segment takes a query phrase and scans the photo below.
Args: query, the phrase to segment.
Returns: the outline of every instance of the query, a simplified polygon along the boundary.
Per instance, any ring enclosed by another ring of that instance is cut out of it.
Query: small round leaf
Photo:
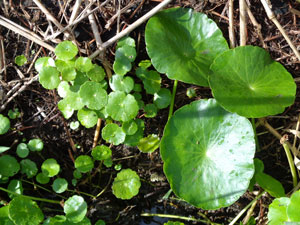
[[[6,117],[1,114],[0,115],[0,135],[3,135],[4,134],[9,130],[10,126],[10,120]]]
[[[53,192],[54,190],[57,193],[62,193],[66,191],[68,187],[68,183],[66,179],[62,178],[59,178],[55,179],[52,185]]]
[[[69,99],[63,99],[58,102],[58,107],[59,109],[62,113],[65,118],[68,119],[73,115],[74,111],[75,110],[71,107],[74,107],[69,103],[71,102],[67,100]]]
[[[81,172],[77,169],[73,171],[73,177],[77,179],[80,179],[82,176]]]
[[[56,46],[54,53],[55,52],[56,57],[58,58],[65,61],[70,60],[76,56],[78,52],[76,45],[75,45],[70,41],[64,41],[60,43]]]
[[[35,176],[37,174],[38,170],[36,163],[29,159],[25,159],[20,162],[21,168],[21,173],[26,174],[27,176],[27,178],[31,178]]]
[[[82,108],[84,109],[80,109],[77,114],[78,119],[83,126],[87,128],[90,128],[96,125],[98,120],[98,117],[96,112],[88,109]]]
[[[90,109],[99,110],[104,107],[107,103],[107,95],[106,91],[102,88],[101,84],[92,81],[88,81],[84,83],[80,88],[79,94],[82,99],[82,102]]]
[[[138,194],[141,184],[140,179],[136,172],[130,169],[123,169],[118,173],[116,178],[114,179],[112,187],[113,194],[118,198],[123,199],[130,199],[136,195]]]
[[[60,166],[55,159],[51,158],[50,158],[46,160],[45,160],[42,165],[41,168],[42,172],[45,176],[50,177],[56,176],[59,172],[60,170]]]
[[[42,57],[38,59],[37,60],[35,63],[35,68],[37,72],[41,72],[42,68],[47,67],[55,67],[55,63],[53,59],[49,57]]]
[[[280,225],[284,224],[285,221],[289,221],[287,214],[287,206],[289,205],[290,201],[290,199],[286,197],[280,197],[282,198],[277,198],[273,200],[273,202],[269,205],[268,220],[269,220],[268,225]]]
[[[169,90],[165,88],[161,88],[158,92],[154,94],[154,103],[157,107],[158,109],[162,109],[168,107],[171,102],[171,98],[172,96],[170,90]]]
[[[119,75],[113,75],[110,80],[109,83],[110,86],[113,91],[125,91],[123,92],[129,93],[133,90],[134,86],[134,81],[131,77],[127,76],[126,77]]]
[[[71,122],[70,123],[70,127],[72,130],[76,130],[80,125],[78,121],[73,121]]]
[[[144,153],[150,153],[154,152],[158,147],[159,149],[160,141],[160,140],[158,136],[153,134],[151,134],[146,137],[141,139],[140,140],[137,146],[140,151]]]
[[[126,135],[126,137],[124,143],[125,145],[130,146],[137,146],[137,145],[139,142],[142,137],[143,139],[144,133],[144,127],[145,129],[144,121],[140,119],[136,119],[135,121],[138,127],[138,130],[134,133],[136,134],[130,135]]]
[[[296,91],[296,85],[290,73],[280,64],[271,59],[267,51],[261,48],[252,46],[242,46],[227,51],[219,55],[211,66],[213,72],[209,78],[210,85],[215,99],[227,110],[249,118],[257,118],[282,113],[286,107],[294,103]]]
[[[140,67],[136,70],[136,74],[143,82],[143,84],[145,89],[148,94],[153,94],[157,93],[160,89],[161,79],[160,75],[155,71],[151,70],[150,71],[144,68]]]
[[[134,97],[130,94],[126,94],[123,92],[118,91],[114,92],[111,92],[108,97],[108,103],[106,109],[107,109],[107,113],[115,120],[120,121],[124,121],[122,122],[128,121],[136,117],[137,114],[139,109],[138,104]]]
[[[157,114],[158,109],[157,109],[156,105],[152,104],[147,104],[144,106],[145,116],[145,117],[150,118],[152,118],[156,116]]]
[[[27,59],[24,55],[20,55],[15,58],[15,63],[19,66],[23,66],[26,62],[27,64]]]
[[[130,120],[130,121],[123,122],[122,127],[123,131],[127,134],[125,135],[132,135],[136,133],[138,129],[138,126],[134,120]]]
[[[99,145],[101,146],[96,146],[96,147],[92,149],[92,154],[91,152],[92,157],[96,160],[103,160],[111,158],[112,152],[110,148],[104,145]]]
[[[146,46],[147,52],[151,59],[153,65],[159,73],[165,74],[171,79],[182,81],[186,83],[196,84],[202,86],[208,86],[207,78],[211,72],[209,68],[215,57],[222,52],[228,49],[227,43],[223,36],[221,31],[214,22],[202,13],[195,12],[191,9],[183,8],[171,8],[158,13],[149,20],[146,26],[145,35]]]
[[[50,180],[50,178],[43,173],[38,173],[36,177],[36,181],[40,183],[41,184],[47,184]]]
[[[93,68],[87,72],[87,76],[89,77],[91,81],[97,82],[101,82],[105,77],[105,75],[106,75],[104,70],[101,66],[97,65],[93,65]]]
[[[164,162],[164,171],[174,193],[191,204],[204,209],[215,209],[233,204],[247,189],[250,181],[254,173],[254,166],[253,159],[255,151],[255,143],[253,129],[251,123],[246,118],[227,112],[213,99],[196,101],[177,110],[165,126],[164,133],[160,147],[161,155]]]
[[[4,155],[0,157],[0,173],[1,177],[10,177],[15,175],[20,169],[20,165],[16,159],[12,156],[8,155]]]
[[[57,91],[59,95],[61,98],[65,98],[67,96],[70,91],[70,84],[69,86],[68,82],[64,81],[61,81],[57,88]]]
[[[136,41],[132,38],[127,36],[128,37],[124,37],[119,40],[117,44],[117,48],[125,46],[130,46],[134,48],[136,47],[135,42]]]
[[[16,197],[10,202],[9,207],[9,216],[12,221],[16,224],[21,225],[29,224],[32,225],[38,225],[44,220],[44,216],[41,210],[38,206],[37,203],[27,198],[21,197],[23,196],[19,196],[17,197]]]
[[[86,155],[80,155],[82,156],[77,157],[75,161],[75,168],[82,173],[86,173],[90,171],[94,168],[94,163],[91,157]]]
[[[82,72],[86,72],[90,71],[93,67],[93,65],[91,61],[92,60],[87,57],[78,57],[75,62],[75,68],[80,71]]]
[[[16,180],[14,179],[12,180],[11,180],[9,184],[7,189],[11,191],[20,195],[23,194],[23,189],[22,182],[20,180]],[[10,193],[8,194],[11,199],[12,199],[17,196],[19,195],[12,194]]]
[[[102,130],[102,138],[106,141],[115,145],[118,145],[124,142],[126,134],[123,132],[122,128],[117,125],[118,124],[110,123],[112,124],[107,124]]]
[[[65,68],[64,68],[61,73],[62,77],[63,80],[66,81],[71,81],[75,79],[77,74],[75,68],[69,67]]]
[[[19,157],[22,158],[26,158],[28,156],[29,152],[27,145],[24,143],[20,143],[17,147],[17,148],[16,152]]]
[[[38,139],[33,139],[29,141],[27,145],[30,150],[33,151],[42,151],[42,150],[44,146],[43,142],[41,141],[43,140],[36,138]]]
[[[83,220],[87,212],[87,204],[81,196],[75,195],[74,195],[67,200],[64,205],[64,213],[66,214],[67,220],[74,223],[78,223]]]
[[[296,222],[300,222],[300,215],[299,211],[300,205],[300,190],[299,190],[295,192],[291,196],[289,205],[287,207],[287,214],[290,222],[291,221]]]
[[[39,75],[39,81],[44,88],[49,89],[53,89],[57,88],[60,82],[59,73],[57,69],[53,67],[44,67],[40,70]]]
[[[130,59],[127,57],[125,55],[121,50],[117,49],[115,57],[115,60],[113,64],[113,69],[116,74],[124,76],[122,75],[124,75],[131,70],[132,67]]]

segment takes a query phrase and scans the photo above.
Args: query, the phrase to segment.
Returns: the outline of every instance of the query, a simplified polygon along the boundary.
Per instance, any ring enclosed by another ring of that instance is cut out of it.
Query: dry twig
[[[246,4],[245,0],[239,0],[240,16],[240,46],[244,46],[246,45],[247,37],[247,27],[246,10]]]

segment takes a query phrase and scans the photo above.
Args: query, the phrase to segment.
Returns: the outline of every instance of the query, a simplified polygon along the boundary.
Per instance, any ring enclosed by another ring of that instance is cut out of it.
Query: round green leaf
[[[44,88],[49,89],[53,89],[57,88],[60,82],[59,73],[59,72],[56,68],[52,67],[44,67],[40,70],[39,75],[39,81]]]
[[[103,160],[111,158],[112,154],[112,152],[110,148],[104,145],[99,145],[101,146],[96,146],[96,147],[92,149],[92,154],[91,152],[92,157],[96,160]]]
[[[113,91],[122,91],[128,93],[129,93],[133,90],[134,86],[134,81],[131,77],[127,76],[126,77],[119,75],[113,75],[110,80],[109,83],[110,86]]]
[[[28,156],[29,152],[27,145],[24,143],[20,143],[17,147],[17,148],[16,152],[19,157],[22,158],[26,158]]]
[[[126,134],[127,135],[132,135],[136,133],[138,129],[138,126],[134,120],[129,120],[131,121],[127,121],[122,124],[122,128],[123,130]]]
[[[40,183],[41,184],[47,184],[50,180],[50,178],[43,173],[38,173],[36,177],[36,181]]]
[[[291,221],[296,222],[300,222],[300,215],[299,211],[300,207],[300,190],[296,191],[298,192],[293,193],[290,199],[290,202],[287,207],[287,214],[290,222]]]
[[[91,157],[86,155],[80,155],[82,156],[77,157],[75,161],[75,168],[82,173],[86,173],[90,171],[94,168],[94,163]]]
[[[157,105],[151,104],[147,104],[144,106],[145,116],[145,117],[150,118],[152,118],[156,116],[158,110],[156,106]]]
[[[72,130],[76,130],[80,125],[78,121],[73,121],[71,122],[70,123],[70,127]]]
[[[145,69],[149,68],[152,64],[150,60],[143,60],[139,62],[138,66],[141,67],[145,68]]]
[[[157,93],[160,89],[161,78],[159,74],[155,71],[151,70],[149,71],[146,69],[142,67],[140,67],[136,70],[136,74],[143,82],[143,84],[145,89],[148,94],[153,94]]]
[[[211,73],[209,68],[215,57],[222,52],[228,49],[227,43],[223,36],[221,31],[213,21],[204,14],[195,12],[191,9],[175,8],[160,11],[149,20],[146,26],[145,34],[146,48],[153,65],[158,72],[165,74],[171,79],[178,80],[188,83],[196,84],[202,86],[208,86],[207,76]]]
[[[292,77],[282,65],[271,59],[267,51],[261,48],[252,46],[242,46],[225,52],[217,57],[211,67],[213,72],[209,78],[210,85],[215,99],[227,110],[231,112],[235,112],[242,116],[255,118],[282,113],[286,107],[294,103],[296,91],[296,85]]]
[[[26,62],[27,64],[27,59],[24,55],[20,55],[16,57],[15,58],[15,63],[19,66],[23,66]]]
[[[115,57],[115,60],[113,64],[113,69],[116,74],[120,75],[124,75],[129,71],[130,71],[132,67],[130,59],[127,57],[126,56],[121,50],[117,49]]]
[[[144,121],[140,119],[136,119],[135,121],[138,127],[138,130],[132,135],[126,135],[126,137],[124,143],[125,145],[130,146],[137,146],[137,145],[139,142],[142,137],[143,139],[145,124],[144,126]]]
[[[60,43],[56,46],[56,47],[54,52],[57,57],[57,58],[61,59],[65,61],[70,60],[76,56],[78,52],[76,45],[75,45],[70,41],[64,41]]]
[[[74,178],[79,179],[83,176],[82,175],[81,172],[77,169],[73,171],[73,174]]]
[[[68,82],[64,81],[61,81],[57,88],[57,91],[59,95],[61,98],[65,98],[67,96],[70,91],[70,84],[69,86]]]
[[[75,110],[71,107],[73,107],[68,99],[63,99],[58,102],[58,107],[59,109],[62,113],[65,118],[68,119],[73,115],[74,111]]]
[[[54,190],[57,193],[62,193],[66,191],[68,187],[68,183],[66,179],[62,178],[59,178],[55,179],[52,185],[53,192]]]
[[[1,114],[0,115],[0,135],[3,135],[4,134],[9,130],[10,126],[10,120],[6,117]]]
[[[157,149],[158,147],[159,149],[160,141],[160,140],[158,136],[154,134],[151,134],[146,137],[141,139],[140,140],[137,146],[140,151],[144,153],[151,153]]]
[[[104,79],[106,74],[105,73],[104,69],[101,66],[97,65],[93,65],[92,69],[88,71],[87,75],[90,79],[92,81],[96,82],[100,82]]]
[[[16,224],[21,225],[38,225],[44,220],[44,216],[41,210],[38,206],[37,203],[27,198],[25,198],[21,196],[17,197],[16,197],[10,202],[9,207],[9,216],[12,221]]]
[[[9,205],[5,206],[2,206],[0,209],[0,224],[7,225],[15,225],[9,217]]]
[[[23,194],[23,189],[22,182],[20,180],[16,180],[14,179],[12,180],[11,180],[9,184],[7,189],[11,191],[20,195]],[[12,199],[17,196],[19,195],[15,195],[10,193],[8,194],[11,199]]]
[[[98,117],[96,112],[88,109],[82,108],[84,109],[80,109],[77,114],[78,119],[83,126],[87,128],[90,128],[96,125],[98,120]]]
[[[82,72],[86,72],[90,71],[93,67],[93,65],[90,58],[86,57],[78,57],[75,62],[75,68],[80,71]]]
[[[83,100],[78,92],[74,92],[70,91],[71,92],[68,92],[67,96],[63,100],[67,106],[64,107],[69,108],[71,108],[75,110],[79,110],[83,108],[84,106]]]
[[[50,177],[56,176],[59,172],[60,170],[60,166],[55,159],[51,158],[50,158],[46,160],[45,160],[42,165],[41,168],[42,172],[45,176]]]
[[[49,57],[42,57],[38,59],[37,60],[35,63],[35,68],[37,72],[41,72],[42,68],[47,67],[55,67],[55,63],[53,59]]]
[[[169,90],[165,88],[161,88],[158,93],[155,93],[154,96],[154,103],[157,107],[158,109],[162,109],[168,107],[171,102],[171,98],[172,96],[170,90]]]
[[[290,201],[290,199],[286,197],[281,197],[283,198],[277,198],[269,205],[268,220],[269,220],[268,225],[281,225],[286,221],[290,221],[288,220],[287,211],[287,206],[289,205]]]
[[[126,56],[130,62],[134,62],[134,61],[136,57],[136,52],[135,47],[133,47],[128,45],[124,45],[122,46],[117,48],[116,55],[117,58],[119,56],[117,55],[121,53]]]
[[[123,199],[130,199],[136,195],[138,194],[140,186],[141,186],[140,179],[136,172],[130,169],[123,169],[118,173],[116,178],[114,179],[112,187],[113,194],[118,198]]]
[[[44,146],[43,142],[41,141],[43,140],[36,138],[38,139],[33,139],[29,141],[27,145],[30,150],[33,151],[42,151],[42,150]]]
[[[61,72],[65,69],[68,68],[74,68],[75,62],[76,61],[71,60],[73,61],[65,61],[58,59],[56,60],[55,61],[55,65],[58,71]]]
[[[134,48],[136,47],[135,42],[136,41],[132,38],[127,36],[128,37],[124,37],[119,40],[117,44],[117,48],[125,46],[130,46]]]
[[[104,107],[107,103],[107,95],[106,91],[102,88],[101,84],[91,81],[87,81],[82,85],[80,89],[79,94],[82,99],[82,102],[90,109],[99,110]]]
[[[102,138],[106,141],[115,145],[118,145],[124,142],[126,134],[123,132],[122,128],[117,125],[118,124],[111,123],[109,124],[107,124],[102,130]]]
[[[65,68],[64,68],[61,73],[62,77],[63,80],[66,81],[71,81],[75,79],[77,74],[75,68],[69,67]]]
[[[191,204],[204,209],[215,209],[233,204],[247,189],[250,181],[254,173],[254,167],[253,158],[255,151],[255,143],[253,129],[250,122],[245,118],[228,112],[218,105],[214,99],[195,101],[190,104],[183,107],[176,111],[165,127],[160,149],[162,158],[164,162],[164,171],[174,193]]]
[[[81,196],[75,195],[74,195],[67,200],[64,205],[64,211],[66,215],[68,221],[75,223],[77,223],[83,220],[87,212],[87,205],[83,198]]]
[[[122,122],[128,121],[136,117],[137,114],[139,109],[138,104],[134,97],[130,94],[126,94],[123,92],[118,91],[114,92],[111,92],[108,97],[107,112],[112,118],[113,119],[117,121],[124,121]]]
[[[29,159],[25,159],[20,162],[21,168],[21,173],[26,174],[27,176],[27,178],[31,178],[35,176],[37,174],[38,170],[37,165],[36,167],[36,163]]]
[[[4,155],[0,157],[0,177],[10,177],[15,175],[20,169],[20,165],[16,159],[12,156],[8,155]]]

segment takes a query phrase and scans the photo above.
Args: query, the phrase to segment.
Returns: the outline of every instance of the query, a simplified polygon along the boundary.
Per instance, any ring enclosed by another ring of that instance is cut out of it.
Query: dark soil
[[[194,207],[176,198],[173,194],[166,200],[162,198],[170,189],[169,185],[163,174],[163,164],[158,151],[151,154],[141,154],[137,148],[120,145],[113,148],[113,158],[115,163],[120,163],[123,168],[130,168],[138,172],[143,181],[139,194],[130,200],[125,201],[117,199],[111,192],[111,177],[114,178],[117,172],[114,168],[102,170],[101,180],[97,174],[92,179],[77,186],[75,190],[96,195],[108,184],[107,190],[96,200],[85,196],[89,208],[87,216],[93,223],[99,219],[105,220],[107,224],[154,224],[162,224],[169,219],[158,217],[142,217],[141,213],[146,212],[177,215],[202,219],[201,213],[205,215],[213,222],[227,224],[255,197],[254,192],[247,192],[232,206],[216,210],[205,211]],[[89,154],[93,143],[94,130],[81,128],[75,132],[69,129],[68,122],[76,120],[75,116],[66,122],[57,107],[58,97],[55,92],[43,89],[38,82],[33,82],[27,89],[16,96],[5,108],[1,113],[7,115],[9,109],[18,108],[22,116],[12,122],[12,130],[4,136],[0,136],[0,146],[11,146],[14,150],[17,144],[26,139],[40,138],[44,141],[45,147],[42,155],[33,154],[29,157],[39,165],[47,158],[55,158],[62,167],[61,177],[66,178],[71,185],[72,173],[74,166],[72,159],[82,154]],[[30,63],[34,58],[40,47],[4,27],[0,26],[0,36],[3,40],[6,62],[6,71],[0,75],[0,85],[7,94],[15,85],[22,84],[29,78],[37,74],[34,68],[27,73]],[[281,63],[296,78],[300,77],[299,61],[294,54],[276,27],[267,17],[259,0],[251,0],[250,9],[262,28],[262,33],[267,50],[275,60]],[[292,188],[292,180],[286,156],[278,139],[260,125],[257,129],[260,149],[255,156],[265,163],[265,172],[280,181],[288,193]],[[0,14],[20,25],[39,34],[39,30],[46,32],[48,24],[45,16],[31,0],[21,1],[6,1],[0,1]],[[227,40],[228,38],[227,0],[175,0],[167,7],[188,7],[200,12],[204,12],[218,24]],[[272,0],[273,8],[278,20],[283,26],[296,46],[299,46],[299,18],[291,12],[289,8],[300,9],[300,4],[293,1],[286,1]],[[210,89],[187,84],[179,83],[175,101],[175,110],[196,99],[211,97]],[[281,115],[268,118],[268,122],[282,134],[287,133],[286,129],[294,129],[297,124],[300,99],[298,94],[294,105],[290,107]],[[115,35],[117,26],[116,20],[108,29],[104,28],[109,19],[116,14],[118,7],[117,1],[111,1],[96,13],[98,25],[102,27],[101,36],[104,42]],[[132,0],[132,6],[120,17],[121,29],[136,20],[156,6],[160,1],[148,0],[144,1]],[[88,20],[86,19],[79,23],[75,30],[79,46],[91,53],[96,50],[95,42]],[[147,119],[140,115],[145,121],[145,135],[153,133],[158,134],[161,138],[168,116],[168,110],[161,110],[155,118]],[[253,215],[259,225],[266,222],[267,209],[273,198],[266,194],[258,202]],[[129,35],[137,40],[138,56],[137,61],[148,58],[145,48],[144,37],[144,24]],[[24,183],[25,192],[29,195],[52,199],[62,200],[53,193],[48,193],[30,184]],[[53,15],[60,20],[62,16],[60,8],[66,1],[59,2],[52,0],[43,2]],[[247,44],[251,45],[262,46],[254,26],[248,20],[248,31]],[[62,212],[62,208],[46,204],[39,204],[46,216],[52,216]],[[14,58],[22,54],[26,55],[29,63],[21,67],[15,67]],[[237,40],[239,36],[239,24],[238,1],[235,1],[235,29]],[[196,88],[197,98],[189,99],[185,94],[188,87]],[[106,51],[107,59],[111,64],[114,60],[114,45]],[[75,153],[71,149],[69,139],[66,131],[70,132],[72,139],[79,147]],[[163,79],[162,85],[171,89],[174,83],[162,75]],[[155,182],[150,182],[151,174],[157,174],[161,179]],[[54,56],[46,49],[42,49],[40,56]],[[10,201],[5,193],[0,193],[0,200]],[[130,0],[121,0],[121,9],[129,4]],[[8,2],[8,13],[4,10],[3,2]],[[17,68],[26,76],[22,79],[17,72]],[[71,13],[67,6],[66,17],[70,17]],[[187,224],[196,224],[196,222],[181,221]],[[292,144],[294,136],[288,133]],[[67,198],[74,193],[63,194]],[[62,19],[61,23],[65,26],[66,20]],[[254,191],[261,191],[257,185]],[[99,185],[101,189],[97,188],[91,184]],[[73,5],[75,1],[70,1],[69,6]],[[145,94],[144,101],[149,101]],[[57,44],[49,42],[53,47]],[[64,39],[62,35],[56,38]],[[48,189],[53,189],[48,185]],[[35,183],[35,180],[29,181]]]

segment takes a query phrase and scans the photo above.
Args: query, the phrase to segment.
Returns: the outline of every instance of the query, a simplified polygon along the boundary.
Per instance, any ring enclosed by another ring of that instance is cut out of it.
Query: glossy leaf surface
[[[57,175],[58,174],[60,170],[60,166],[54,158],[50,158],[50,159],[45,160],[42,165],[41,167],[42,173],[48,177],[52,177]]]
[[[68,186],[68,183],[66,179],[62,178],[58,178],[56,179],[55,179],[53,183],[52,188],[56,193],[62,193],[67,190]]]
[[[281,225],[286,221],[288,221],[288,218],[286,210],[289,203],[290,203],[290,199],[286,197],[281,197],[283,198],[276,198],[269,206],[268,218],[269,222],[268,224],[271,225]]]
[[[158,136],[154,134],[153,134],[148,135],[148,136],[141,139],[140,140],[137,146],[140,151],[144,153],[151,153],[157,149],[158,147],[159,149],[160,141],[160,140]]]
[[[87,212],[87,204],[81,196],[75,195],[74,195],[67,200],[64,205],[64,211],[66,215],[67,218],[70,222],[77,223],[83,220]]]
[[[101,84],[92,81],[88,81],[84,83],[80,88],[79,94],[81,98],[83,103],[90,109],[99,110],[104,107],[107,103],[107,95],[106,91],[102,88]]]
[[[125,199],[130,199],[136,195],[138,194],[140,186],[141,186],[140,179],[136,172],[130,169],[123,169],[122,171],[118,173],[116,178],[114,179],[112,187],[113,194],[118,198]]]
[[[38,170],[37,166],[35,162],[29,159],[25,159],[20,162],[21,168],[21,173],[26,174],[27,176],[27,178],[31,178],[35,176],[37,174]]]
[[[57,69],[53,67],[44,67],[40,70],[39,75],[39,81],[44,88],[47,89],[53,89],[57,88],[60,82],[59,73]]]
[[[70,60],[76,56],[78,52],[76,45],[75,45],[70,41],[63,41],[56,46],[55,51],[55,55],[58,56],[56,57],[65,61]]]
[[[9,130],[10,126],[10,120],[6,117],[4,115],[0,114],[0,135],[3,135],[4,134]]]
[[[178,80],[188,83],[196,84],[202,86],[208,86],[207,78],[211,71],[209,68],[215,57],[222,52],[228,49],[227,43],[223,36],[221,31],[213,21],[204,14],[195,12],[191,9],[175,8],[160,11],[149,20],[146,26],[145,36],[147,52],[151,59],[153,65],[158,72],[165,74],[171,79]]]
[[[77,114],[78,119],[82,125],[86,127],[86,128],[90,128],[96,125],[98,120],[98,117],[95,111],[83,108],[84,109],[80,109]]]
[[[177,110],[166,125],[161,143],[161,155],[164,162],[164,171],[174,193],[188,202],[198,207],[205,209],[215,209],[227,206],[233,203],[245,192],[254,173],[253,157],[255,150],[255,144],[253,130],[251,124],[246,118],[227,112],[213,99],[196,101]]]
[[[4,155],[0,157],[0,177],[10,177],[15,175],[20,169],[20,165],[16,159],[12,156],[8,155]]]
[[[106,141],[115,145],[118,145],[124,142],[126,134],[123,132],[122,128],[117,125],[118,124],[112,123],[111,124],[107,124],[102,130],[102,138]]]
[[[215,99],[227,110],[249,118],[257,118],[282,113],[286,107],[294,103],[296,91],[296,85],[290,73],[280,64],[271,59],[269,54],[262,48],[251,46],[242,46],[225,52],[217,57],[211,67],[213,72],[209,78],[210,85]]]
[[[76,158],[75,163],[75,168],[82,173],[86,173],[92,170],[94,166],[94,163],[91,157],[86,155],[80,155],[80,156]]]
[[[290,199],[290,202],[288,206],[287,207],[287,213],[290,220],[290,221],[299,222],[300,222],[300,211],[299,213],[300,205],[300,190],[299,190],[292,194],[292,195]]]

